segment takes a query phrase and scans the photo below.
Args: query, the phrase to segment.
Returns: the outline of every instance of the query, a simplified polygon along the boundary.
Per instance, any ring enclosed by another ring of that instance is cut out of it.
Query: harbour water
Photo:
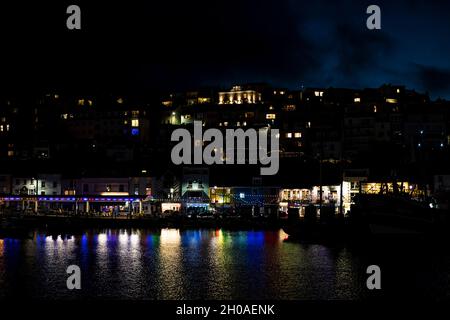
[[[151,230],[139,229],[109,229],[105,230],[89,230],[78,235],[47,235],[39,231],[32,231],[32,239],[0,239],[0,298],[65,299],[137,299],[142,300],[165,299],[272,299],[305,300],[328,299],[349,300],[370,299],[376,297],[421,297],[434,300],[447,298],[450,291],[450,255],[445,248],[423,243],[415,244],[389,245],[309,244],[290,241],[284,231],[236,231],[204,229],[192,230],[164,229]],[[382,290],[375,294],[366,288],[366,267],[372,264],[380,265],[382,273]],[[68,290],[66,286],[67,275],[66,268],[70,265],[79,265],[82,275],[82,290]]]

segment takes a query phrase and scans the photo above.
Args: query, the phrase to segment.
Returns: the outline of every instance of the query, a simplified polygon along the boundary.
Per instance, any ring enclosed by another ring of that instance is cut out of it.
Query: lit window
[[[4,130],[4,126],[2,125],[0,125],[0,132],[3,132]]]
[[[10,150],[8,152],[8,157],[13,157],[14,155],[14,151]]]
[[[228,122],[224,122],[224,126],[228,126]]]
[[[377,111],[377,106],[374,106],[373,109],[374,113],[378,112]]]
[[[286,133],[286,138],[292,138],[292,133]]]
[[[287,105],[283,107],[283,110],[286,111],[294,111],[296,110],[296,106],[294,105]]]
[[[400,93],[400,89],[395,90],[398,92],[396,93]]]
[[[390,98],[386,98],[386,102],[391,104],[396,103],[397,103],[397,99]]]
[[[62,114],[61,117],[62,119],[67,120],[68,118],[68,114]]]
[[[85,100],[83,99],[79,99],[77,103],[79,104],[77,105],[84,106],[85,104]]]
[[[314,93],[316,97],[322,97],[323,95],[323,91],[315,91]]]
[[[271,120],[276,119],[276,115],[274,114],[266,114],[266,119],[267,119]]]
[[[210,98],[203,97],[199,97],[198,99],[198,103],[201,104],[208,103],[210,102]]]
[[[360,103],[361,102],[361,98],[357,97],[355,98],[354,99],[355,104],[356,103]]]
[[[301,138],[301,136],[302,136],[300,132],[296,132],[294,135],[295,138]]]
[[[123,104],[124,101],[123,98],[119,98],[116,100],[118,104]]]
[[[131,122],[131,126],[134,127],[139,127],[139,120],[137,119],[132,119]]]

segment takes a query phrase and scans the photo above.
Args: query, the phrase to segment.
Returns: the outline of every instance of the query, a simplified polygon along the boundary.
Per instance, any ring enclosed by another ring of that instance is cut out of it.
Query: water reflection
[[[0,284],[2,288],[0,296],[27,296],[51,299],[58,298],[188,299],[355,299],[364,296],[364,258],[357,255],[347,247],[302,244],[285,241],[288,236],[282,231],[248,231],[163,229],[159,230],[91,230],[76,236],[49,236],[35,231],[33,239],[21,240],[8,239],[0,240]],[[70,263],[80,265],[82,272],[83,290],[76,292],[68,291],[65,286],[66,275],[65,270]]]

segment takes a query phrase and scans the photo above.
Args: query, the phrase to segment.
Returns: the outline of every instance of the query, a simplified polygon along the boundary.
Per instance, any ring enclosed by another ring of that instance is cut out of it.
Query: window
[[[295,132],[297,133],[294,133],[294,137],[297,138],[301,138],[302,136],[303,135],[299,132]]]
[[[41,191],[41,195],[46,195],[45,191]]]
[[[88,193],[89,191],[89,185],[88,184],[84,184],[83,187],[83,191],[84,193]]]
[[[314,93],[316,97],[322,97],[323,95],[323,91],[315,91]]]
[[[137,119],[132,119],[131,122],[131,126],[134,127],[139,127],[139,120]]]
[[[45,188],[46,186],[45,181],[41,181],[41,188]]]
[[[292,104],[293,105],[287,105],[283,107],[283,110],[286,111],[294,111],[296,110],[296,106]]]
[[[355,104],[356,103],[360,103],[361,102],[361,98],[357,97],[355,98],[354,99]]]
[[[55,181],[53,183],[53,188],[57,188],[58,183]]]
[[[276,115],[274,114],[266,114],[266,119],[271,120],[276,119]]]
[[[292,133],[286,133],[286,138],[292,138]]]
[[[119,185],[119,192],[124,192],[124,185],[120,184],[122,185]]]

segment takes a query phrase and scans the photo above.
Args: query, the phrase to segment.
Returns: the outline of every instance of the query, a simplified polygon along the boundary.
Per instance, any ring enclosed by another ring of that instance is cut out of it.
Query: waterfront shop
[[[32,195],[22,196],[12,195],[10,196],[4,196],[0,197],[0,201],[4,203],[5,211],[14,212],[19,212],[33,214],[51,214],[82,215],[109,216],[111,217],[123,215],[137,215],[143,212],[142,202],[144,197],[138,196],[116,196],[112,197],[108,196],[40,196]]]
[[[280,189],[280,195],[279,210],[282,215],[286,215],[289,213],[298,213],[298,217],[304,217],[307,209],[313,206],[317,208],[317,212],[320,216],[320,212],[319,208],[327,207],[332,209],[336,215],[342,210],[345,215],[350,209],[351,204],[350,189],[350,183],[345,181],[340,185],[335,185],[313,186],[309,188],[302,188]]]

